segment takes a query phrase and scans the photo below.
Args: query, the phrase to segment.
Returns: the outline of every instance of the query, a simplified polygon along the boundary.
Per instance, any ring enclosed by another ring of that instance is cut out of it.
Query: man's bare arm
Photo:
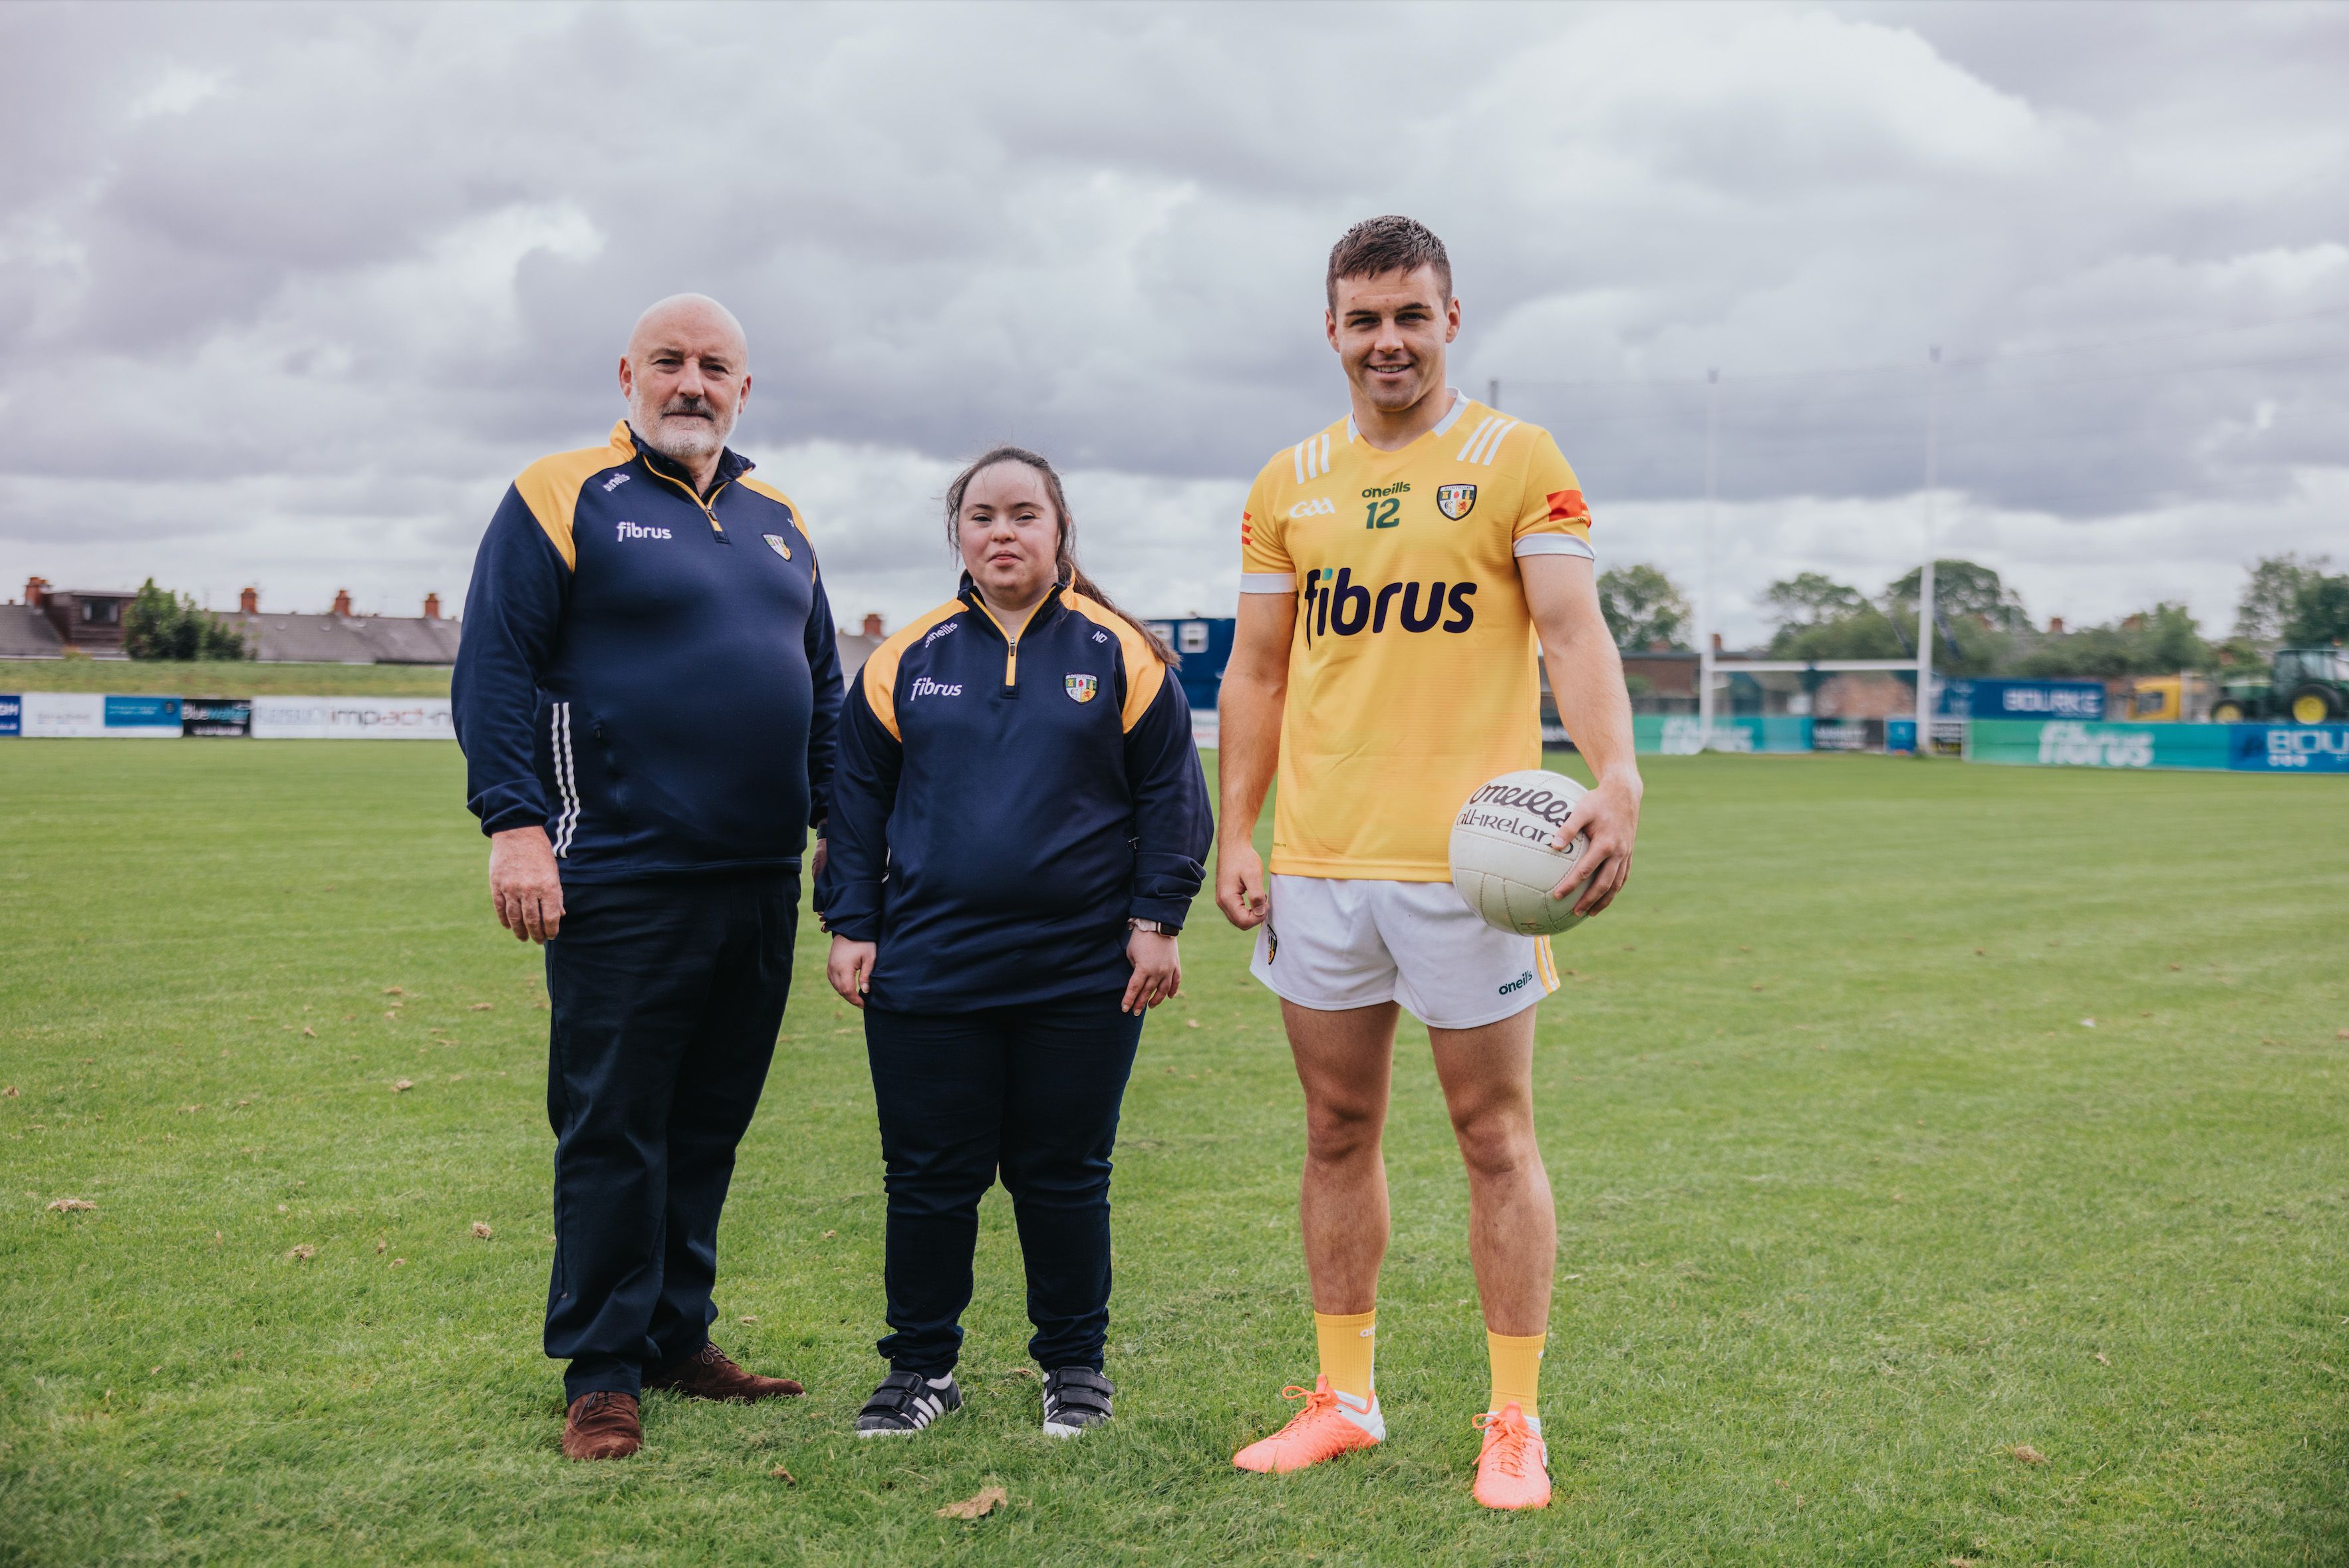
[[[1297,601],[1293,594],[1242,593],[1239,600],[1233,648],[1225,670],[1219,700],[1217,861],[1216,889],[1217,905],[1233,924],[1245,931],[1260,924],[1270,912],[1265,873],[1253,842],[1255,826],[1276,772]]]
[[[1588,833],[1591,850],[1579,872],[1588,882],[1576,911],[1586,915],[1603,912],[1623,887],[1630,873],[1643,786],[1634,757],[1632,717],[1618,651],[1606,625],[1596,589],[1596,564],[1584,557],[1547,554],[1518,558],[1527,607],[1538,630],[1560,718],[1593,773],[1596,784],[1560,827],[1556,842],[1561,848],[1579,833]],[[1562,882],[1552,896],[1563,896],[1571,884]]]

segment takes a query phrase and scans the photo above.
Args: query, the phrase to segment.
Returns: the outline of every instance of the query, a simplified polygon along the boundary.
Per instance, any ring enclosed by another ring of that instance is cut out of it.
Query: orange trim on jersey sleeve
[[[591,476],[633,460],[637,454],[625,420],[616,423],[605,446],[555,454],[531,463],[514,481],[514,488],[568,567],[575,570],[577,551],[573,529],[579,493]]]
[[[895,710],[894,693],[897,674],[906,651],[930,630],[969,607],[957,599],[935,607],[887,638],[867,658],[858,676],[869,707],[884,727],[896,739],[903,739]]]
[[[737,481],[744,488],[784,506],[789,513],[793,526],[804,536],[812,538],[800,508],[787,494],[776,487],[746,473]]]
[[[1164,685],[1166,668],[1142,634],[1121,615],[1088,597],[1071,591],[1063,593],[1063,602],[1081,616],[1116,636],[1126,673],[1127,692],[1121,717],[1123,732],[1130,733],[1146,712]]]

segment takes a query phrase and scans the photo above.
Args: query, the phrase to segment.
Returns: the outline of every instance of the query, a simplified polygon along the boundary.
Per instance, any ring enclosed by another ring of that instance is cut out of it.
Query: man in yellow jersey
[[[1416,221],[1383,216],[1350,229],[1329,259],[1327,332],[1350,382],[1351,414],[1276,455],[1255,480],[1242,521],[1243,576],[1236,640],[1222,687],[1217,904],[1237,926],[1259,931],[1251,971],[1278,995],[1308,1109],[1300,1212],[1321,1368],[1289,1425],[1235,1456],[1240,1469],[1278,1473],[1321,1462],[1384,1438],[1374,1379],[1375,1287],[1390,1230],[1381,1146],[1399,1006],[1424,1022],[1471,1187],[1470,1248],[1486,1324],[1492,1376],[1474,1494],[1492,1508],[1543,1507],[1551,1494],[1537,1394],[1556,1259],[1556,1220],[1531,1114],[1534,1006],[1559,984],[1547,943],[1487,926],[1449,885],[1451,819],[1474,789],[1497,774],[1540,765],[1537,654],[1544,649],[1561,716],[1598,780],[1559,830],[1591,839],[1582,913],[1603,911],[1628,876],[1641,792],[1621,665],[1599,606],[1587,510],[1577,480],[1548,432],[1468,399],[1445,383],[1445,351],[1461,321],[1444,244]],[[1251,835],[1276,771],[1278,783],[1269,884]]]

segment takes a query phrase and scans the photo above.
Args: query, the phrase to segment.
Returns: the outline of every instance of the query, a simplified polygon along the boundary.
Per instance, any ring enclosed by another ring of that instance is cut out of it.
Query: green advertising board
[[[2228,726],[2192,724],[2139,724],[2058,721],[1977,719],[1970,722],[1965,756],[1969,761],[2002,764],[2113,769],[2228,769],[2230,765]]]
[[[1812,719],[1806,716],[1720,716],[1714,720],[1709,747],[1701,720],[1691,715],[1637,715],[1634,718],[1635,750],[1641,754],[1693,755],[1702,750],[1744,753],[1808,753],[1813,748]]]

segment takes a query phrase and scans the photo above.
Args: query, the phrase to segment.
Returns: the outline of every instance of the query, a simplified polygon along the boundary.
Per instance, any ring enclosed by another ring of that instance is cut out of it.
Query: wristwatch
[[[1178,934],[1179,928],[1172,927],[1160,921],[1138,918],[1129,918],[1129,927],[1134,931],[1172,936]]]

